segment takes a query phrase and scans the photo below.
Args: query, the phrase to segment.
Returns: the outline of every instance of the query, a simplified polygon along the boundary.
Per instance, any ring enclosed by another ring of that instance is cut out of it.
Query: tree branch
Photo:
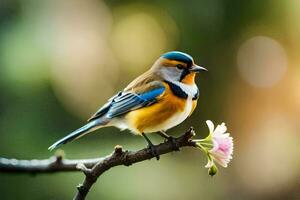
[[[85,198],[89,191],[92,186],[103,173],[111,168],[116,166],[121,165],[129,166],[135,163],[150,159],[154,157],[149,148],[145,148],[141,150],[135,151],[124,151],[121,146],[117,145],[114,150],[110,155],[100,158],[80,160],[71,160],[65,159],[61,156],[55,156],[48,159],[42,160],[20,160],[12,159],[0,158],[0,172],[11,173],[30,173],[34,174],[39,173],[52,173],[56,172],[69,171],[81,171],[85,174],[85,178],[82,184],[77,187],[78,190],[74,198],[76,200],[81,200]],[[197,145],[191,139],[195,134],[193,128],[191,128],[180,136],[174,139],[173,141],[177,147],[194,147]],[[176,150],[174,148],[174,144],[170,141],[166,141],[160,144],[154,146],[158,155],[162,155]]]
[[[3,173],[29,173],[33,174],[40,173],[47,173],[64,172],[81,171],[81,169],[76,166],[81,163],[85,165],[86,167],[90,168],[100,161],[104,159],[102,158],[87,159],[79,160],[74,160],[64,159],[60,156],[54,156],[50,158],[42,160],[20,160],[14,159],[0,158],[0,172]]]

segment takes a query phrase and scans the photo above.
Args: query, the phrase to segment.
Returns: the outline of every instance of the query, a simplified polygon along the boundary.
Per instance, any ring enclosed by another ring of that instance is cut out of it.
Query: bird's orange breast
[[[193,72],[189,73],[189,74],[185,76],[181,82],[188,85],[192,85],[195,84],[195,76],[196,76],[195,72]]]
[[[147,132],[153,132],[163,130],[161,126],[164,122],[170,118],[175,114],[179,112],[184,112],[185,107],[186,103],[186,99],[180,98],[174,95],[167,84],[164,84],[166,88],[165,92],[160,96],[158,98],[158,102],[152,105],[129,112],[125,117],[127,121],[130,125],[133,131],[138,133]]]

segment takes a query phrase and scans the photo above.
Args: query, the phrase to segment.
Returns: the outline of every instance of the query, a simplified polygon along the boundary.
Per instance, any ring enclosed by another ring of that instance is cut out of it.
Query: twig
[[[76,187],[78,190],[74,198],[76,200],[81,200],[85,198],[89,191],[92,186],[103,173],[111,168],[116,166],[121,165],[129,166],[135,163],[150,159],[154,157],[149,148],[145,148],[141,150],[137,151],[124,151],[121,146],[117,145],[111,154],[105,157],[92,159],[78,160],[71,160],[65,159],[61,156],[55,156],[48,159],[42,160],[20,160],[12,159],[0,158],[0,172],[11,173],[30,173],[34,174],[41,173],[50,173],[68,171],[81,171],[85,174],[85,178],[82,184]],[[178,150],[174,148],[174,142],[176,147],[195,147],[195,143],[191,139],[195,134],[193,128],[191,128],[182,135],[176,138],[174,138],[173,143],[171,141],[166,141],[160,144],[155,145],[157,155],[161,155]]]
[[[81,171],[81,169],[77,168],[77,165],[81,163],[85,165],[86,167],[90,168],[103,159],[104,158],[85,159],[81,160],[77,160],[61,159],[61,161],[59,156],[54,156],[50,158],[42,160],[20,160],[14,159],[0,158],[0,173],[30,173],[34,174],[39,173],[47,173],[64,172]]]

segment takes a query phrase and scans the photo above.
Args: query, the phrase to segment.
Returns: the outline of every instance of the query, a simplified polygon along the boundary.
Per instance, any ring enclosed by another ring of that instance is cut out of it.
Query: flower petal
[[[212,160],[208,160],[208,162],[205,167],[206,168],[211,168],[213,165],[214,164]]]
[[[209,150],[209,152],[212,158],[219,164],[224,167],[227,167],[228,164],[232,158],[233,150],[233,139],[228,132],[226,134],[227,128],[225,125],[225,123],[220,124],[222,125],[218,125],[212,134],[212,140],[213,148]]]
[[[211,120],[207,120],[206,123],[209,129],[210,134],[214,132],[214,125],[212,121]]]
[[[226,127],[225,123],[221,123],[223,124],[217,126],[214,132],[214,134],[222,134],[226,132],[227,131],[227,127]]]

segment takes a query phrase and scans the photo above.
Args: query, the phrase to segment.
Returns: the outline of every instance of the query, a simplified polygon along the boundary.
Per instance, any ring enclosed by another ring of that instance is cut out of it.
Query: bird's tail
[[[61,139],[56,142],[49,147],[48,150],[50,150],[50,151],[62,145],[72,141],[81,137],[88,133],[105,125],[106,123],[105,121],[100,119],[96,119],[88,123],[82,127],[74,131],[68,135]]]

